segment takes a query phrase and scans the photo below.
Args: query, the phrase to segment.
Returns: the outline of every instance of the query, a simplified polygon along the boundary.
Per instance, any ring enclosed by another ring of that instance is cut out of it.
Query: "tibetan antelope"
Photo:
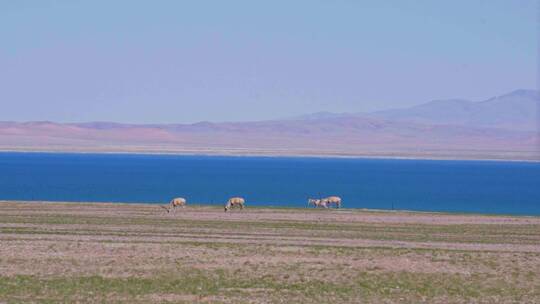
[[[331,207],[333,205],[337,206],[335,207],[340,209],[342,201],[340,197],[336,196],[329,196],[331,197],[327,197],[320,200],[325,203],[328,207]]]
[[[239,206],[241,210],[244,208],[245,201],[243,198],[239,197],[234,197],[230,198],[224,207],[224,211],[226,212],[236,206]]]
[[[309,200],[308,198],[308,206],[311,205],[315,205],[313,206],[317,208],[321,207],[324,208],[328,208],[327,203],[323,201],[320,199],[314,199],[310,198]]]
[[[169,207],[164,207],[167,211],[168,214],[171,210],[176,211],[177,206],[178,207],[182,207],[183,208],[185,207],[187,203],[185,198],[178,197],[171,200],[168,206]]]

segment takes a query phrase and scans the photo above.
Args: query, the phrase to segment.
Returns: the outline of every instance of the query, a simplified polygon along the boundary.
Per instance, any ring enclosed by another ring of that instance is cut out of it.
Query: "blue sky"
[[[536,87],[538,44],[537,1],[520,0],[416,1],[319,1],[315,0],[277,1],[120,1],[0,1],[0,120],[102,121],[149,123],[181,123],[203,121],[257,120],[284,117],[319,111],[358,112],[407,106],[444,98],[486,99],[515,89]]]

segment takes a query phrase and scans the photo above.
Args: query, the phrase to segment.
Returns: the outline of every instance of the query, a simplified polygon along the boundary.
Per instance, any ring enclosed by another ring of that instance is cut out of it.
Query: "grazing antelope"
[[[308,206],[310,205],[314,205],[314,207],[319,208],[317,207],[328,208],[327,203],[323,201],[320,199],[310,199],[312,198],[308,199]]]
[[[182,207],[183,209],[186,205],[186,200],[185,198],[177,197],[179,198],[175,198],[170,201],[168,208],[165,208],[169,214],[171,210],[176,211],[177,206],[178,207]]]
[[[224,208],[225,213],[226,212],[236,206],[239,206],[241,210],[244,208],[245,201],[243,198],[239,197],[233,197],[229,199]]]
[[[327,197],[320,200],[325,203],[328,207],[332,207],[330,206],[335,205],[337,209],[341,207],[341,203],[342,201],[340,197],[336,196],[329,196],[331,197]]]

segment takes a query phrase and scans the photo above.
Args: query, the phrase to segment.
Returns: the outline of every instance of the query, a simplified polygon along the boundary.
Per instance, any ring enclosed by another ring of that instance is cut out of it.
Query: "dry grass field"
[[[351,210],[336,210],[252,208],[225,213],[219,206],[189,206],[172,215],[152,204],[47,203],[0,202],[0,303],[118,302],[139,303],[431,303],[540,303],[540,218]]]

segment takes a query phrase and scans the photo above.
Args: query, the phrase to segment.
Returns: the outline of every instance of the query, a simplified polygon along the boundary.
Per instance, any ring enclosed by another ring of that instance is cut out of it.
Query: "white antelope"
[[[186,206],[187,202],[185,198],[178,197],[171,200],[168,207],[165,207],[168,213],[172,210],[175,211],[177,207],[181,207],[183,208]]]
[[[243,198],[239,197],[233,197],[229,199],[224,208],[225,213],[226,212],[236,206],[239,206],[241,210],[244,208],[245,201]]]
[[[323,201],[320,199],[314,199],[310,198],[309,200],[308,198],[308,206],[310,205],[314,205],[314,207],[319,208],[317,207],[328,208],[327,203]]]
[[[329,207],[331,207],[333,205],[337,206],[335,207],[340,209],[342,201],[340,197],[336,196],[329,196],[331,197],[327,197],[320,200],[327,205]]]

